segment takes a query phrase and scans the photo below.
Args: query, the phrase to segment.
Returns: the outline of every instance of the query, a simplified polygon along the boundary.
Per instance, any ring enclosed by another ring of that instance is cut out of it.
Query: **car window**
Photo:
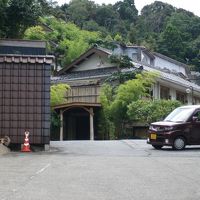
[[[187,108],[181,107],[176,109],[168,115],[164,120],[164,121],[179,122],[185,122],[190,118],[194,111],[194,108],[189,108],[191,107]]]
[[[196,119],[198,120],[195,120],[200,122],[200,111],[197,111],[194,115],[194,117],[198,118]]]

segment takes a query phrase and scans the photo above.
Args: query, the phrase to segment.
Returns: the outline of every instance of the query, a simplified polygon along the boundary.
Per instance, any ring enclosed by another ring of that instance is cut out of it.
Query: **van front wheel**
[[[182,137],[177,137],[174,141],[173,145],[173,149],[178,150],[183,150],[185,147],[186,143],[184,138]]]

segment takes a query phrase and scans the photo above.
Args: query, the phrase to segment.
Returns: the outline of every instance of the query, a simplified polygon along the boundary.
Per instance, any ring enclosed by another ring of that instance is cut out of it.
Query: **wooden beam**
[[[94,122],[93,118],[94,116],[93,109],[91,106],[90,111],[90,140],[94,140]]]
[[[61,108],[60,113],[60,124],[61,122],[60,127],[60,141],[63,141],[63,112]]]

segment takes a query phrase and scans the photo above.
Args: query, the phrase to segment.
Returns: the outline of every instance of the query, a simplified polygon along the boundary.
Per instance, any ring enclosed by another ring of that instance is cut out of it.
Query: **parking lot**
[[[145,200],[153,199],[196,200],[200,200],[200,147],[194,146],[187,148],[183,151],[174,151],[169,147],[162,150],[155,150],[149,145],[147,145],[145,140],[122,140],[118,141],[75,141],[51,142],[51,148],[49,152],[38,152],[28,153],[12,152],[1,156],[0,177],[0,200],[18,199],[22,200],[29,199],[38,200],[42,199],[49,200],[59,199],[82,200]]]

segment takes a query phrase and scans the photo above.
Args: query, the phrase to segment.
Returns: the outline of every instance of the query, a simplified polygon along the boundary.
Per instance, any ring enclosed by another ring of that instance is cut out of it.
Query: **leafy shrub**
[[[136,122],[150,123],[156,121],[162,120],[163,119],[173,110],[181,105],[182,104],[178,101],[174,100],[139,100],[133,102],[128,106],[128,110],[127,113],[129,117],[129,120],[138,121]]]
[[[110,138],[118,138],[120,134],[124,133],[124,128],[123,128],[125,123],[129,118],[128,114],[127,116],[128,107],[131,103],[137,101],[143,97],[148,97],[149,95],[149,90],[154,82],[157,75],[158,74],[152,73],[142,72],[144,73],[138,74],[137,74],[135,79],[129,80],[124,83],[119,85],[118,87],[114,87],[110,85],[106,84],[102,87],[100,97],[100,101],[102,105],[102,113],[101,120],[103,123],[103,125],[100,121],[100,131],[103,132],[105,131],[109,133],[108,134]]]
[[[59,84],[55,85],[52,85],[50,91],[51,106],[59,105],[60,104],[65,103],[66,99],[65,101],[65,95],[68,89],[70,88],[69,85],[65,84]]]

